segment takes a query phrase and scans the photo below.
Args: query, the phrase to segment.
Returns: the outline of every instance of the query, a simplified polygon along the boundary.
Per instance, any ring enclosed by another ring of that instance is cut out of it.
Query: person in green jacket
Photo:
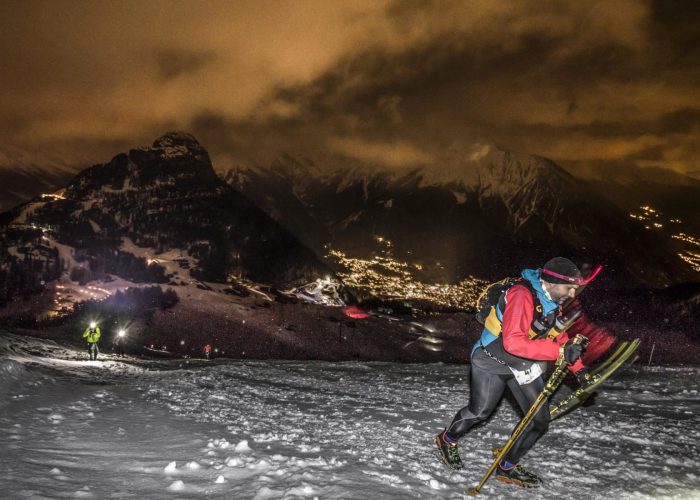
[[[98,343],[101,336],[101,332],[99,327],[95,322],[91,322],[84,332],[82,337],[86,339],[88,346],[88,351],[90,356],[90,360],[96,360],[99,353]]]

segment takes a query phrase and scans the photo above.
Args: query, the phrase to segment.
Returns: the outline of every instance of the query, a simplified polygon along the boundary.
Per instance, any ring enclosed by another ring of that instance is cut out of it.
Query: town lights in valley
[[[376,240],[386,246],[382,256],[375,256],[370,259],[350,258],[340,251],[329,249],[328,257],[334,260],[343,270],[337,273],[345,284],[364,290],[378,297],[423,300],[450,307],[471,308],[487,282],[470,277],[457,284],[430,284],[417,281],[413,275],[412,269],[421,269],[422,265],[411,265],[406,262],[397,261],[391,255],[391,242],[384,237],[377,237]]]

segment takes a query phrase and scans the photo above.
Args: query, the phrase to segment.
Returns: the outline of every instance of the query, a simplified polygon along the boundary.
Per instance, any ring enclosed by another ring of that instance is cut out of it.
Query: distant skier
[[[210,344],[208,343],[204,345],[203,350],[205,356],[208,361],[211,357],[212,348]]]
[[[508,387],[522,411],[526,413],[545,386],[542,362],[556,360],[562,350],[570,369],[582,385],[587,382],[588,372],[581,359],[585,348],[572,342],[567,331],[560,332],[553,326],[566,320],[560,306],[569,299],[573,299],[579,286],[585,283],[577,266],[566,258],[559,257],[549,260],[542,269],[524,269],[521,278],[504,291],[490,310],[481,337],[472,349],[471,366],[471,387],[469,404],[457,412],[450,425],[435,438],[442,459],[450,468],[461,469],[462,465],[457,446],[458,441],[475,426],[485,421],[492,414]],[[546,403],[500,463],[495,473],[496,477],[503,482],[526,487],[535,487],[543,483],[538,476],[519,465],[520,459],[547,430],[550,418],[548,404]],[[608,347],[613,341],[612,337],[603,332],[609,338],[597,341]]]
[[[117,333],[114,337],[112,343],[112,350],[114,354],[120,357],[124,357],[125,355],[124,349],[124,345],[126,341],[126,334],[125,330],[121,329]]]
[[[96,360],[99,353],[98,343],[101,337],[101,332],[99,327],[95,322],[91,322],[84,332],[83,337],[86,341],[88,345],[88,349],[90,360]]]

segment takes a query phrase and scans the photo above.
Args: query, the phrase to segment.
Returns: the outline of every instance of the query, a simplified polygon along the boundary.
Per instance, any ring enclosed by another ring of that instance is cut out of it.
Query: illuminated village
[[[338,250],[331,250],[328,255],[342,270],[338,274],[346,285],[365,291],[373,296],[397,299],[417,300],[434,303],[446,307],[464,309],[472,308],[479,294],[487,282],[474,278],[466,279],[457,284],[430,284],[417,281],[412,271],[421,269],[420,264],[411,264],[397,260],[392,257],[392,242],[378,235],[375,240],[383,246],[383,251],[369,259],[353,258]]]
[[[629,213],[630,217],[641,222],[646,230],[662,230],[669,227],[678,226],[684,222],[680,219],[674,218],[664,221],[662,214],[651,206],[646,205],[640,207],[640,213]],[[671,233],[670,237],[685,244],[683,250],[678,253],[678,256],[692,268],[695,272],[700,272],[700,239],[682,232]]]

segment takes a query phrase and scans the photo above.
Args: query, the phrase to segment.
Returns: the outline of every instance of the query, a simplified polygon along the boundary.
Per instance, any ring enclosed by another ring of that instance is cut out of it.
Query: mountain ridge
[[[394,251],[407,258],[428,252],[434,262],[447,263],[453,270],[436,277],[453,281],[467,275],[496,276],[510,270],[516,261],[537,262],[554,253],[564,253],[578,258],[613,262],[613,268],[626,269],[619,278],[660,285],[691,279],[692,275],[664,240],[629,221],[629,216],[609,200],[598,195],[591,184],[575,177],[551,160],[489,146],[480,148],[477,154],[467,151],[451,153],[450,163],[441,170],[418,168],[390,173],[364,168],[336,168],[313,164],[313,169],[322,175],[297,181],[307,173],[286,162],[291,155],[279,156],[269,167],[233,168],[224,177],[231,185],[249,197],[318,252],[328,243],[349,251],[370,254],[374,251],[369,241],[362,245],[355,240],[368,235],[382,235],[395,242]],[[444,240],[444,248],[438,251],[422,242],[410,241],[410,230],[434,241]],[[489,257],[499,262],[492,266]]]

